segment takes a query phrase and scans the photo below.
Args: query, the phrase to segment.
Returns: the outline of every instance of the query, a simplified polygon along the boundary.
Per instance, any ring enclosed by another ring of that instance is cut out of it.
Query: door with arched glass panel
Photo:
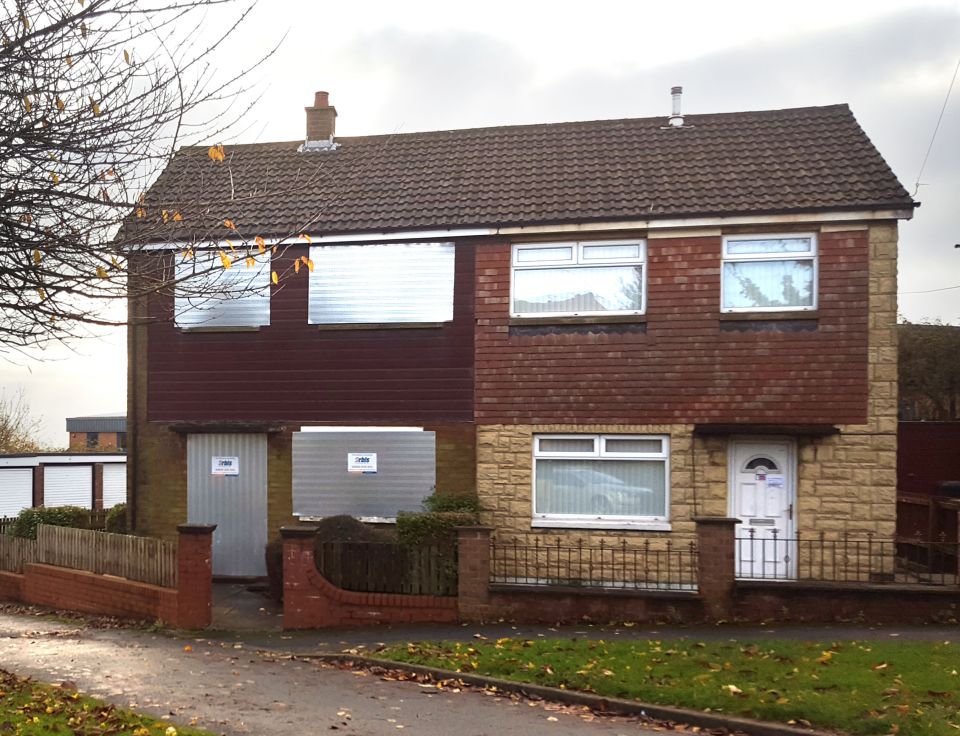
[[[742,520],[737,530],[737,577],[742,578],[769,579],[795,579],[797,553],[795,536],[796,464],[794,442],[787,440],[735,440],[730,443],[728,462],[730,470],[730,497],[731,515]]]

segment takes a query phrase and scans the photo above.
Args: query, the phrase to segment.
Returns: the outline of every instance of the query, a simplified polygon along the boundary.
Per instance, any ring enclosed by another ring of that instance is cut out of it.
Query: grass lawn
[[[168,723],[133,713],[81,695],[71,690],[47,686],[0,670],[0,734],[31,736],[46,736],[54,734],[81,736],[212,736],[209,732],[190,728],[175,727]]]
[[[472,643],[414,643],[386,648],[378,657],[651,703],[687,707],[760,719],[837,729],[853,734],[900,734],[904,736],[960,736],[960,644],[947,642],[858,642],[808,643],[791,641],[735,642],[700,642],[692,640],[649,641],[531,640],[508,639]]]

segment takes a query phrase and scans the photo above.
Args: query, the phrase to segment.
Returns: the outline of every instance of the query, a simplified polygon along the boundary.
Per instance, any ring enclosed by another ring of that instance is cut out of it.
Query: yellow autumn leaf
[[[187,249],[183,251],[182,255],[185,261],[186,260],[191,260],[193,257],[193,252],[191,249]]]
[[[208,157],[212,160],[217,162],[221,162],[225,160],[225,156],[224,149],[222,144],[217,144],[208,148]]]
[[[304,240],[308,243],[312,243],[312,239],[309,235],[305,233],[301,233],[299,237]]]
[[[169,221],[169,216],[170,218],[169,212],[166,210],[162,210],[161,215],[163,222],[166,223]]]
[[[313,260],[308,258],[306,261],[308,268],[310,272],[313,272],[314,268],[314,264]]]
[[[38,250],[34,250],[33,257],[33,262],[36,264],[40,264],[42,259],[42,253],[37,249]]]
[[[828,650],[822,652],[822,655],[815,660],[818,664],[827,665],[832,658],[833,652]]]
[[[255,266],[256,264],[256,260],[251,256],[247,256],[245,260],[245,263],[247,268],[251,268]]]
[[[89,97],[90,102],[92,111],[95,117],[100,115],[100,108],[99,104],[93,97]]]
[[[731,694],[741,694],[742,690],[734,684],[729,684],[722,687],[726,690]]]
[[[236,230],[236,227],[234,222],[230,219],[226,219],[223,223],[224,227],[231,230]]]
[[[278,284],[278,275],[276,271],[272,271],[271,276],[271,280],[273,284]]]
[[[64,101],[60,98],[56,98],[56,106],[59,111],[63,111],[65,109],[65,105]]]
[[[183,221],[183,217],[179,212],[175,212],[172,217],[173,221],[175,222],[179,222]]]
[[[224,269],[229,269],[232,265],[232,261],[226,253],[221,250],[219,252],[219,256]]]
[[[54,172],[50,172],[50,177],[54,185],[58,184],[60,180],[60,178],[58,174]]]
[[[142,218],[146,217],[146,210],[142,207],[137,207],[135,211],[135,214],[137,218]]]
[[[128,50],[124,49],[123,53],[124,59],[129,65],[131,62],[131,58]]]
[[[260,253],[263,254],[265,251],[265,240],[260,236],[256,236],[254,240],[255,243],[258,247]]]
[[[106,270],[103,266],[96,266],[96,273],[99,278],[104,279],[108,278],[108,274]]]
[[[45,289],[41,287],[37,289],[37,292],[41,300],[41,301],[46,299],[47,295]]]
[[[32,111],[32,104],[27,96],[23,96],[23,104],[26,112],[29,113]]]
[[[233,244],[230,240],[225,240],[225,241],[227,245],[230,249],[232,253],[236,254],[236,250]]]
[[[298,260],[294,262],[294,265],[295,273],[299,273],[301,265],[301,262]]]

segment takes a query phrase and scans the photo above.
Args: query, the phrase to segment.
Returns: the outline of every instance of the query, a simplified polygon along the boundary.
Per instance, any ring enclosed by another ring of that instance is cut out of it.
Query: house
[[[69,449],[73,451],[108,450],[124,450],[126,446],[126,416],[124,412],[108,414],[66,418],[66,428],[69,435]]]
[[[888,538],[894,534],[897,430],[896,293],[897,226],[916,206],[845,105],[682,116],[676,88],[672,116],[355,137],[336,136],[336,111],[322,92],[307,110],[306,141],[181,149],[148,193],[138,221],[146,246],[131,258],[133,284],[158,263],[182,276],[212,264],[222,283],[245,287],[220,297],[157,293],[131,299],[129,419],[131,503],[137,532],[171,537],[181,521],[216,521],[215,573],[262,574],[262,546],[284,523],[338,513],[384,521],[431,492],[478,494],[487,523],[502,537],[676,543],[692,540],[695,516],[738,517],[756,536],[862,532]],[[788,545],[779,561],[788,566],[798,553]]]

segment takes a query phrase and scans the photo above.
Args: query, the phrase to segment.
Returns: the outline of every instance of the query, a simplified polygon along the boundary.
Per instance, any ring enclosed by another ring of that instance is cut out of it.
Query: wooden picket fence
[[[38,547],[35,540],[21,538],[0,534],[0,571],[22,573],[26,564],[38,562]]]
[[[7,536],[0,537],[0,570],[22,573],[24,564],[39,563],[116,576],[164,587],[175,587],[177,580],[177,543],[157,539],[56,526],[38,525],[36,540],[20,539]]]
[[[87,512],[86,525],[86,529],[103,530],[106,528],[106,519],[108,514],[108,510],[91,510]],[[9,517],[0,517],[0,535],[6,534],[11,526],[16,522],[18,516],[11,516]]]
[[[351,542],[318,542],[315,547],[317,569],[333,585],[350,591],[442,596],[457,595],[457,566],[456,547],[425,546],[409,547],[395,543]]]

